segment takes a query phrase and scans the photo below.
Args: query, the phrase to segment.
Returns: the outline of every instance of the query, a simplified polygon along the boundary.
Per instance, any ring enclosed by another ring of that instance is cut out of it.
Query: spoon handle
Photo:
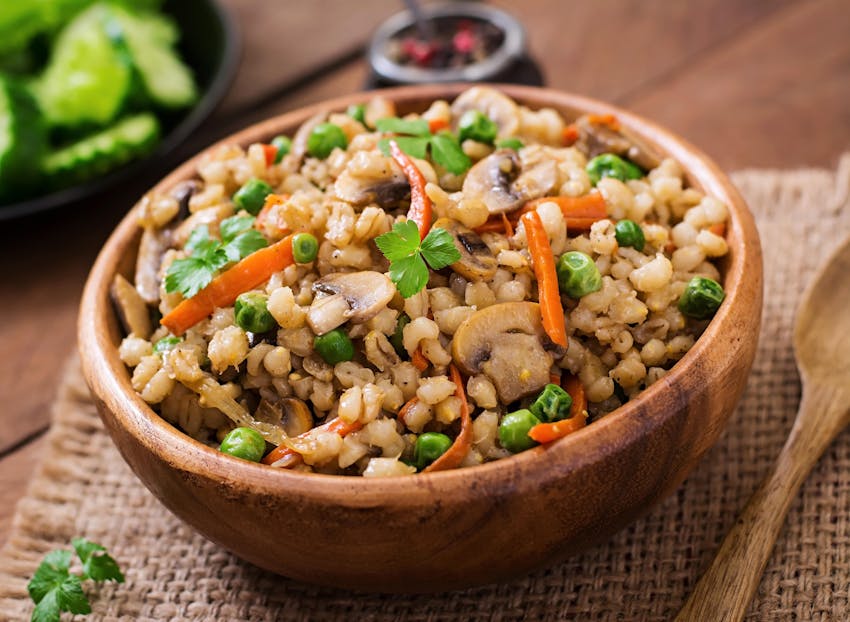
[[[676,618],[676,622],[736,622],[742,619],[759,584],[765,567],[789,510],[802,484],[820,457],[847,422],[848,396],[819,386],[810,386],[804,393],[798,414],[791,432],[770,472],[750,499],[722,544],[710,566],[701,578]]]

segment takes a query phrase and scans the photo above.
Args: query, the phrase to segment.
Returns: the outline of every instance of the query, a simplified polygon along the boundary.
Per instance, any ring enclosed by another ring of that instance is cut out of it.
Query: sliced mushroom
[[[452,235],[455,246],[461,254],[461,259],[450,266],[453,271],[469,280],[475,281],[488,280],[494,276],[498,266],[496,258],[490,249],[476,232],[449,218],[439,218],[432,227],[444,229]]]
[[[339,176],[333,186],[333,193],[336,197],[353,205],[359,207],[374,203],[385,209],[397,208],[399,203],[410,197],[410,185],[404,175],[391,159],[379,154],[361,151],[357,153],[347,167]]]
[[[151,321],[148,307],[136,288],[122,275],[116,274],[113,280],[110,290],[111,297],[115,305],[122,324],[127,334],[132,334],[146,340],[150,335],[152,330]]]
[[[145,302],[152,305],[159,302],[159,281],[158,274],[164,254],[169,247],[170,239],[170,230],[146,228],[142,234],[138,251],[135,270],[135,281],[137,290]]]
[[[193,194],[201,189],[202,185],[200,181],[195,179],[190,179],[179,183],[171,190],[171,196],[179,202],[179,210],[176,218],[181,221],[189,216],[189,203]]]
[[[455,125],[456,125],[463,113],[469,110],[477,110],[489,117],[499,128],[498,136],[511,136],[517,133],[519,126],[519,113],[517,104],[510,98],[492,87],[482,86],[475,86],[460,94],[451,105],[451,110]]]
[[[313,418],[307,404],[298,398],[284,398],[275,403],[263,398],[253,416],[256,420],[282,429],[288,437],[294,437],[309,431],[313,426]]]
[[[548,383],[550,369],[554,359],[553,353],[547,350],[548,340],[542,326],[539,304],[530,302],[510,302],[493,305],[477,311],[460,325],[454,335],[452,343],[452,354],[455,361],[467,375],[485,374],[492,381],[503,404],[507,404],[539,390]]]
[[[476,163],[468,172],[463,184],[463,192],[466,197],[481,199],[491,214],[495,214],[513,211],[529,200],[544,196],[556,185],[558,172],[553,160],[542,160],[523,171],[519,157],[515,151],[507,149],[497,151]]]
[[[657,155],[647,146],[643,142],[621,130],[616,130],[606,123],[594,123],[589,115],[585,115],[575,120],[580,136],[579,142],[590,158],[606,153],[611,153],[625,157],[647,171],[657,167],[660,161]]]
[[[358,323],[366,322],[384,309],[396,293],[396,288],[386,275],[372,270],[348,273],[332,273],[320,279],[313,284],[313,291],[330,295],[316,298],[307,313],[307,321],[315,334],[323,334],[339,326],[347,321]]]
[[[295,156],[296,160],[299,162],[303,159],[307,152],[307,145],[308,139],[313,129],[318,125],[326,120],[328,116],[328,111],[322,110],[305,121],[298,129],[293,137],[291,149],[290,153]]]

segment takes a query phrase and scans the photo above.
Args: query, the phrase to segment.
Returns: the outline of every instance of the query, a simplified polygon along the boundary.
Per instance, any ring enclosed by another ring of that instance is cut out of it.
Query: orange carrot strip
[[[448,120],[441,118],[436,118],[429,121],[429,131],[432,133],[436,133],[443,129],[448,128],[449,124]]]
[[[169,329],[171,333],[178,336],[212,313],[215,308],[231,306],[240,294],[250,290],[267,280],[275,273],[294,263],[292,251],[292,235],[274,244],[249,255],[224,272],[215,277],[208,285],[194,296],[181,302],[161,320],[161,324]]]
[[[407,216],[408,220],[412,220],[417,223],[420,234],[420,239],[424,240],[432,225],[432,203],[425,191],[426,179],[410,157],[402,151],[394,140],[390,140],[389,144],[393,158],[402,169],[411,187],[411,202]]]
[[[522,219],[525,226],[529,250],[532,257],[535,276],[538,282],[540,308],[544,330],[553,342],[564,347],[568,345],[563,307],[561,303],[554,257],[541,218],[535,210],[524,215]]]
[[[321,432],[334,432],[343,437],[362,428],[363,424],[359,421],[351,423],[343,420],[337,417],[329,422],[322,424],[294,438],[301,439],[306,438],[310,433],[317,430]],[[263,464],[270,465],[288,457],[289,459],[283,467],[288,468],[295,466],[302,461],[301,456],[297,451],[283,445],[279,445],[268,453],[261,461]]]
[[[585,426],[587,418],[587,401],[583,386],[580,381],[575,375],[567,374],[562,380],[562,386],[573,399],[569,418],[551,423],[543,423],[533,426],[528,433],[529,437],[540,443],[548,443],[563,437]]]
[[[514,231],[513,226],[510,221],[506,214],[504,212],[500,214],[504,229],[504,232],[507,237],[513,237]]]
[[[719,236],[724,237],[726,230],[726,226],[725,222],[721,222],[710,226],[708,229],[711,232]]]
[[[476,233],[480,234],[488,232],[495,232],[502,233],[505,229],[505,225],[501,218],[496,216],[492,216],[483,224],[473,229]]]
[[[266,166],[270,166],[274,163],[277,153],[278,149],[274,145],[268,144],[262,144],[263,149],[265,158]]]
[[[418,348],[413,352],[411,359],[412,364],[421,372],[425,370],[429,366],[429,362],[424,355],[420,347],[416,347]]]
[[[461,400],[461,430],[448,450],[430,465],[423,470],[423,472],[432,472],[457,468],[461,463],[469,451],[472,438],[472,421],[464,387],[463,378],[455,365],[451,364],[449,368],[451,378],[456,386],[455,395]]]
[[[570,124],[563,129],[562,135],[562,139],[565,146],[571,146],[578,140],[580,136],[578,128],[575,124]]]
[[[406,402],[398,412],[397,419],[406,425],[406,421],[405,418],[412,408],[419,402],[419,398],[417,396],[413,396],[410,400]]]
[[[618,118],[612,114],[588,114],[588,121],[595,125],[607,125],[611,130],[618,131],[620,128],[620,124]]]
[[[566,221],[568,231],[578,231],[589,230],[592,224],[607,217],[607,207],[603,196],[598,191],[579,197],[562,196],[537,198],[528,202],[520,209],[520,215],[536,209],[541,204],[545,202],[554,202],[559,205]]]

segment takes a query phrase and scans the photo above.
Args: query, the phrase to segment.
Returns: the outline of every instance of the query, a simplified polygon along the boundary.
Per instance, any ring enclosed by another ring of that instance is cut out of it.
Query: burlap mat
[[[843,157],[838,170],[744,171],[733,176],[757,217],[765,253],[765,313],[759,351],[746,393],[724,436],[676,492],[646,517],[615,536],[610,542],[561,564],[509,584],[431,596],[369,596],[301,584],[266,573],[232,556],[190,530],[163,508],[131,474],[106,436],[85,390],[75,360],[69,367],[59,392],[44,459],[16,513],[11,536],[0,554],[0,619],[28,620],[31,610],[25,585],[43,555],[79,534],[105,544],[119,561],[127,576],[126,584],[86,590],[92,595],[94,612],[86,620],[376,620],[668,620],[673,617],[739,511],[781,447],[797,407],[800,389],[791,346],[792,322],[800,292],[826,254],[850,232],[850,155]],[[850,435],[841,435],[817,466],[793,506],[748,615],[748,620],[850,620]]]

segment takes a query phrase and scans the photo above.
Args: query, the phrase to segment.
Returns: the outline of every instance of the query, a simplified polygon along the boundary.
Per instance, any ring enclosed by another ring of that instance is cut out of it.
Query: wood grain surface
[[[850,13],[846,0],[755,0],[751,2],[708,0],[672,4],[663,0],[602,0],[592,3],[564,3],[557,0],[525,0],[521,4],[500,0],[494,3],[514,13],[527,27],[530,46],[550,86],[607,99],[668,126],[707,151],[725,169],[766,166],[832,166],[850,143]],[[27,220],[0,224],[0,298],[2,302],[0,377],[0,507],[12,507],[23,492],[38,454],[27,447],[49,423],[49,409],[63,362],[74,348],[74,324],[79,296],[88,270],[105,238],[134,200],[174,164],[171,160],[125,187],[101,198]],[[243,57],[235,83],[219,110],[174,157],[184,158],[239,127],[301,105],[362,88],[368,70],[357,53],[367,41],[372,27],[401,5],[391,0],[367,0],[354,11],[350,2],[331,0],[284,4],[271,0],[225,0],[240,25],[244,42]],[[0,522],[0,543],[8,531]]]

